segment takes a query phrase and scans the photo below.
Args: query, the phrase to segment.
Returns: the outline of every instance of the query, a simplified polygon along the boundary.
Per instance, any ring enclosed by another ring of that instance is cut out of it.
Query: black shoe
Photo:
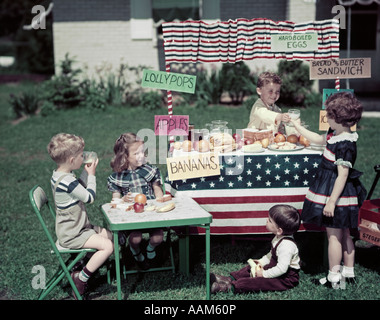
[[[210,283],[216,282],[219,283],[230,284],[232,281],[233,280],[229,277],[216,274],[212,273],[210,275]]]
[[[120,246],[124,246],[125,245],[127,241],[127,237],[123,231],[119,231],[118,234],[118,241]]]
[[[357,284],[356,277],[342,277],[344,278],[344,282],[347,284],[351,284],[355,285]]]
[[[137,265],[139,268],[139,269],[144,271],[150,269],[151,267],[149,263],[145,257],[144,256],[144,260],[142,261],[138,261],[136,260]]]

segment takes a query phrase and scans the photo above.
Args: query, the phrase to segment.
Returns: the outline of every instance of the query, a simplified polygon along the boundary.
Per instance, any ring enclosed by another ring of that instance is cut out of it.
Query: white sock
[[[134,248],[133,249],[130,245],[130,249],[133,255],[135,260],[140,262],[144,261],[145,257],[144,256],[141,252],[139,248],[137,252]]]
[[[155,250],[155,246],[153,246],[149,243],[146,249],[147,251],[147,257],[148,259],[152,259],[155,258],[156,254]]]
[[[332,271],[330,269],[327,277],[328,281],[333,282],[331,283],[336,283],[340,281],[341,277],[341,274],[338,272],[334,272]]]
[[[354,271],[354,267],[350,267],[344,266],[343,265],[342,276],[347,278],[351,278],[355,277]]]

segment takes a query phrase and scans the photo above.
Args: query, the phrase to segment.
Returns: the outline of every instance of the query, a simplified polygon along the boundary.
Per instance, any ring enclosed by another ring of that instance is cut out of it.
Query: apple
[[[310,141],[303,136],[301,135],[299,138],[299,140],[300,144],[304,145],[306,147],[310,146]]]
[[[285,136],[283,134],[279,133],[275,136],[274,141],[274,142],[278,143],[279,142],[285,142],[286,140]]]
[[[236,143],[237,143],[242,139],[240,135],[241,134],[236,133],[232,135],[232,136]]]
[[[265,138],[261,140],[261,143],[263,148],[267,148],[269,144],[269,139],[267,138]]]
[[[136,203],[138,202],[134,203],[133,208],[134,206],[134,210],[136,213],[140,213],[144,211],[144,204],[140,203]]]
[[[190,152],[192,149],[192,142],[189,140],[185,140],[184,142],[183,140],[182,146],[182,150],[186,152]]]
[[[288,142],[296,144],[298,141],[298,139],[297,135],[293,134],[292,134],[288,136],[287,139]]]
[[[237,149],[241,149],[244,145],[244,141],[242,140],[241,140],[238,142],[237,142],[236,146],[237,144]]]
[[[203,152],[208,152],[210,149],[209,142],[205,140],[200,140],[197,147],[198,147],[198,150],[196,151]]]
[[[145,194],[137,194],[134,199],[134,202],[143,204],[144,205],[145,205],[147,201],[147,196],[146,198]]]
[[[199,142],[201,141],[198,140],[194,142],[193,145],[193,149],[197,151],[199,151]]]
[[[247,145],[254,143],[253,142],[253,141],[249,139],[245,139],[244,144]]]

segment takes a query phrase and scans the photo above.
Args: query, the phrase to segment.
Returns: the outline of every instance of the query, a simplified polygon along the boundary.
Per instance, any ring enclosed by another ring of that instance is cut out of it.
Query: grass
[[[167,114],[166,107],[154,113],[141,108],[111,107],[104,111],[84,109],[76,109],[56,113],[46,117],[34,116],[15,124],[8,102],[9,93],[17,93],[19,86],[2,85],[0,89],[0,166],[1,170],[0,219],[0,299],[17,299],[25,300],[36,299],[38,293],[31,285],[33,277],[32,268],[36,265],[44,265],[48,277],[54,272],[57,265],[55,257],[50,254],[50,250],[44,234],[32,211],[28,198],[28,192],[37,182],[46,190],[50,190],[49,181],[55,165],[47,154],[46,147],[51,137],[58,132],[68,132],[83,136],[86,143],[86,150],[97,151],[100,161],[97,171],[97,198],[94,204],[87,207],[90,219],[95,224],[103,224],[98,208],[100,204],[109,201],[110,195],[106,187],[106,180],[111,171],[109,164],[113,153],[114,142],[121,133],[128,131],[137,132],[142,128],[153,128],[154,114]],[[301,273],[301,281],[298,287],[287,292],[257,293],[240,295],[218,294],[212,299],[229,300],[315,300],[380,299],[380,293],[380,262],[380,257],[378,248],[356,250],[356,272],[359,283],[355,286],[348,286],[346,290],[330,290],[312,285],[310,279],[323,276],[326,269],[323,264],[323,252],[324,234],[316,233],[298,233],[297,238],[300,248],[301,257],[304,263]],[[141,275],[129,275],[122,287],[126,300],[174,300],[205,299],[204,250],[204,237],[194,236],[191,240],[191,277],[168,273],[149,273]],[[230,236],[211,236],[211,271],[226,275],[231,271],[241,268],[249,257],[259,258],[269,250],[269,238],[265,241],[256,238],[248,239],[237,237],[233,244]],[[372,118],[363,118],[360,124],[359,131],[358,154],[356,168],[364,173],[362,180],[368,190],[372,183],[374,176],[373,166],[379,163],[379,144],[378,131],[380,119]],[[213,106],[201,110],[188,107],[174,107],[174,114],[189,114],[191,123],[200,126],[217,118],[229,120],[229,128],[245,128],[250,110],[241,107]],[[117,295],[115,283],[107,285],[104,267],[90,282],[91,291],[89,298],[95,300],[115,300]],[[314,109],[302,111],[302,115],[313,131],[318,129],[319,106]],[[53,291],[47,298],[54,299],[69,299],[71,291],[66,283]],[[175,257],[178,261],[178,243],[174,240]],[[373,197],[380,198],[379,187]],[[159,164],[160,169],[165,173],[165,165]]]

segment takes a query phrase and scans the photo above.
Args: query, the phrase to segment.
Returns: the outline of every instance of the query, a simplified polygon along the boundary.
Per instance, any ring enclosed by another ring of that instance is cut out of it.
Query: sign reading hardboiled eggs
[[[318,35],[315,31],[311,33],[291,33],[271,34],[271,51],[278,52],[285,52],[308,51],[314,51],[318,50]]]

